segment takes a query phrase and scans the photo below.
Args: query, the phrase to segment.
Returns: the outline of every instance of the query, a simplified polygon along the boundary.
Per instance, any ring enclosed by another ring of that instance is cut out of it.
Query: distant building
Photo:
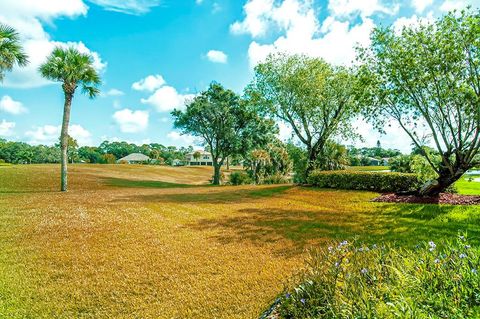
[[[193,166],[212,166],[213,164],[213,159],[211,153],[204,151],[194,151],[196,152],[188,153],[186,156],[186,161],[188,165]],[[199,158],[195,158],[194,156],[197,152],[200,156]]]
[[[143,163],[147,163],[151,161],[151,158],[143,154],[139,153],[133,153],[118,160],[117,159],[117,163],[139,164]]]

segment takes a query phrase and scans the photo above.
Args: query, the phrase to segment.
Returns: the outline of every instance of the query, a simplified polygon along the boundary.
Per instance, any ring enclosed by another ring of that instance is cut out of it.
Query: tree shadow
[[[187,193],[173,194],[140,194],[118,198],[113,201],[122,202],[157,202],[180,203],[208,203],[213,204],[235,202],[278,195],[293,187],[292,185],[284,185],[280,186],[261,188],[237,189],[234,187],[216,187],[214,192]],[[203,186],[192,186],[201,189]]]
[[[461,220],[456,220],[450,215],[454,206],[394,204],[387,205],[373,205],[371,210],[366,212],[347,212],[324,209],[316,211],[310,210],[301,210],[258,208],[243,209],[238,211],[239,215],[212,219],[203,219],[188,226],[199,231],[214,231],[213,238],[222,243],[240,242],[247,240],[260,245],[285,240],[288,244],[274,252],[283,255],[296,255],[309,246],[321,244],[333,240],[350,240],[354,238],[367,244],[381,244],[385,242],[392,242],[402,246],[413,247],[422,242],[433,240],[453,239],[458,233],[467,231],[474,243],[480,242],[480,212],[471,223]]]
[[[208,185],[200,185],[184,184],[167,182],[161,181],[139,180],[135,180],[114,178],[113,178],[103,178],[102,181],[104,185],[115,187],[132,188],[162,188],[160,189],[169,188],[189,188],[205,186],[210,186]]]

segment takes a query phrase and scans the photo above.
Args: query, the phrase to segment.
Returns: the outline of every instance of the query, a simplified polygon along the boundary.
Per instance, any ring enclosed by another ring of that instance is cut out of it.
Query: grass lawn
[[[64,194],[57,192],[59,185],[59,167],[55,165],[14,165],[0,171],[0,318],[255,318],[282,289],[285,281],[302,267],[306,249],[332,240],[348,239],[354,236],[370,243],[394,241],[401,245],[412,247],[422,240],[437,240],[456,235],[458,231],[466,231],[477,245],[480,241],[480,207],[425,205],[404,205],[369,202],[378,194],[364,192],[325,190],[284,185],[221,187],[205,186],[212,174],[210,167],[181,168],[127,165],[71,165],[69,178],[71,191]]]
[[[480,195],[480,175],[464,175],[456,184],[457,189],[460,194],[469,195]],[[477,181],[474,180],[476,179]]]
[[[389,171],[391,167],[387,166],[350,166],[346,168],[348,169],[346,170],[363,171]]]

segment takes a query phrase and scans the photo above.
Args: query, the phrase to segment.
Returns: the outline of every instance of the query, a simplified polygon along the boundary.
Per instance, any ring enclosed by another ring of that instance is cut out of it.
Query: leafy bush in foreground
[[[253,181],[251,177],[245,172],[232,172],[229,177],[229,181],[231,185],[240,185],[251,184]]]
[[[318,170],[311,173],[307,180],[308,183],[315,186],[325,188],[333,188],[355,190],[367,190],[381,192],[389,192],[406,191],[418,189],[421,183],[418,177],[414,174],[401,173],[381,172],[347,171],[318,171]]]
[[[285,292],[278,300],[272,318],[480,318],[480,249],[471,247],[465,236],[459,236],[455,241],[436,246],[434,242],[425,243],[412,250],[401,249],[388,245],[382,247],[359,245],[345,241],[323,250],[312,252],[306,269],[300,279],[301,285],[297,285],[295,289]]]

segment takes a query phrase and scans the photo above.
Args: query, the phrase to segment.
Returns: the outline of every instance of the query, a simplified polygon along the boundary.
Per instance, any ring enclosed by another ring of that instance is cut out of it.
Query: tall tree
[[[296,136],[307,148],[308,160],[305,177],[316,167],[317,158],[321,152],[328,140],[335,136],[353,137],[355,135],[350,122],[359,109],[355,98],[356,78],[349,69],[341,67],[333,67],[321,59],[298,55],[275,54],[268,57],[265,62],[256,66],[254,81],[246,88],[247,95],[262,109],[270,116],[285,122],[292,128]]]
[[[182,130],[182,134],[190,134],[202,138],[212,156],[214,169],[213,184],[220,185],[221,167],[228,156],[244,154],[258,146],[266,144],[276,131],[273,121],[263,119],[255,110],[236,94],[217,83],[212,83],[206,91],[202,92],[187,105],[185,111],[175,110],[171,113],[175,119],[174,126]]]
[[[64,109],[60,140],[61,148],[61,191],[67,191],[68,134],[72,101],[77,88],[80,86],[83,93],[92,98],[96,97],[99,93],[98,87],[101,83],[100,77],[94,67],[93,59],[91,55],[82,53],[72,47],[66,49],[57,46],[53,51],[45,63],[40,66],[40,72],[42,76],[50,80],[61,82],[65,100],[64,103]]]
[[[365,115],[381,130],[388,120],[394,119],[409,136],[418,150],[424,150],[424,141],[426,136],[441,156],[441,162],[433,161],[431,153],[422,151],[423,155],[439,177],[421,188],[420,194],[433,196],[437,195],[459,179],[466,171],[479,163],[476,159],[480,146],[480,11],[463,11],[450,13],[434,22],[405,28],[400,32],[395,32],[392,27],[375,29],[371,36],[372,42],[371,46],[360,51],[359,60],[364,63],[363,74],[364,83],[368,83],[369,89],[364,91],[365,104],[369,107]]]
[[[28,57],[24,52],[22,47],[20,43],[19,34],[12,28],[6,25],[0,23],[0,81],[2,81],[4,77],[6,71],[11,71],[15,65],[22,66],[26,66],[28,63]]]

